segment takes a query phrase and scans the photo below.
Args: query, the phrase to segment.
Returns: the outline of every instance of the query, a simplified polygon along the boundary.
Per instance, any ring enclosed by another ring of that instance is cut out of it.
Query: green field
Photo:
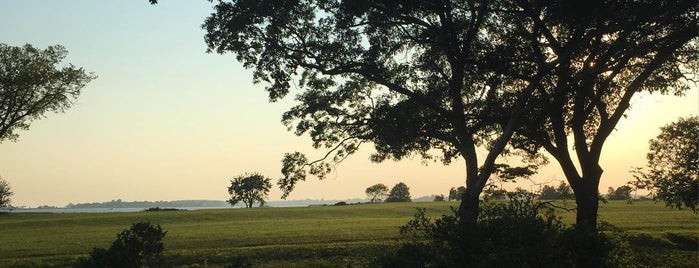
[[[24,214],[0,214],[0,267],[70,266],[76,259],[87,255],[94,246],[107,248],[121,230],[129,228],[133,222],[146,221],[161,225],[168,233],[164,240],[167,259],[175,266],[219,266],[235,255],[249,257],[257,267],[364,267],[378,256],[396,248],[399,240],[398,227],[410,220],[417,207],[424,207],[430,216],[438,216],[449,212],[449,207],[459,205],[454,202],[426,202],[419,203],[363,204],[358,205],[285,208],[264,208],[122,213]],[[657,262],[670,262],[674,258],[689,258],[689,263],[698,263],[699,216],[688,211],[673,210],[651,201],[637,202],[629,205],[622,201],[601,205],[600,219],[629,231],[634,249],[662,255],[654,258],[668,258]],[[574,212],[559,212],[567,224],[574,222]]]

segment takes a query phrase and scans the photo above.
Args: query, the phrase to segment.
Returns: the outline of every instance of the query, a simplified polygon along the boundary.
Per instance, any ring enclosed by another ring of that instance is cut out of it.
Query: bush
[[[163,263],[163,256],[164,246],[162,240],[167,232],[162,230],[160,225],[153,226],[148,222],[139,222],[132,225],[130,229],[126,229],[119,233],[109,249],[99,248],[94,248],[90,255],[89,259],[80,260],[75,267],[160,267]]]
[[[578,245],[581,238],[574,228],[567,228],[547,204],[537,201],[535,195],[521,191],[507,194],[508,201],[496,201],[483,203],[477,225],[469,227],[462,223],[454,209],[450,215],[445,215],[434,221],[426,217],[424,209],[418,209],[414,219],[401,228],[401,233],[408,241],[393,255],[383,259],[381,265],[385,267],[573,267],[579,250]],[[623,236],[611,236],[606,233],[610,228],[604,224],[604,232],[597,234],[593,248],[598,252],[588,252],[590,257],[601,256],[603,266],[612,267],[624,266],[631,259],[628,248]]]

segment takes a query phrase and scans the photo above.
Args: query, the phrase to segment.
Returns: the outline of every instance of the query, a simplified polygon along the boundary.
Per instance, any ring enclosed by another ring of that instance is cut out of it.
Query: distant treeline
[[[123,201],[120,199],[105,202],[70,204],[66,205],[66,208],[140,208],[163,207],[224,207],[229,206],[228,202],[215,200],[187,200],[165,201]]]

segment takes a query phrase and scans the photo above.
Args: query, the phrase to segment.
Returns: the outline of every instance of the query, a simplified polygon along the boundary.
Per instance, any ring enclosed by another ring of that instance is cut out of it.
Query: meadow
[[[341,206],[313,206],[309,207],[233,209],[116,213],[82,213],[48,214],[12,213],[0,215],[0,267],[69,266],[79,258],[84,257],[95,247],[108,247],[120,231],[129,228],[133,222],[147,221],[161,225],[167,234],[164,240],[169,266],[220,267],[234,256],[243,256],[253,261],[256,267],[364,267],[383,254],[390,253],[398,247],[400,239],[398,228],[410,220],[418,207],[426,208],[427,215],[434,217],[449,213],[451,206],[457,206],[457,202],[418,202],[403,203],[360,204]],[[655,266],[679,267],[699,264],[699,216],[689,211],[678,211],[650,201],[638,201],[628,205],[625,201],[613,201],[600,207],[600,219],[628,231],[633,249],[648,257]],[[574,222],[574,212],[557,211],[566,223]]]

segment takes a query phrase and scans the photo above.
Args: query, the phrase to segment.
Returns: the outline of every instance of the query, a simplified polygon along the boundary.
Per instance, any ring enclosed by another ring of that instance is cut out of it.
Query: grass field
[[[418,207],[425,207],[429,216],[438,216],[449,212],[450,206],[458,206],[455,202],[426,202],[419,203],[363,204],[358,205],[285,208],[265,208],[123,213],[71,214],[0,214],[0,267],[70,266],[77,258],[85,256],[95,247],[107,248],[121,230],[129,228],[133,222],[146,221],[161,225],[168,232],[164,240],[168,260],[175,266],[220,266],[236,254],[252,259],[257,267],[364,267],[376,257],[397,248],[399,238],[398,227],[410,220]],[[671,264],[674,258],[685,258],[684,263],[697,263],[699,250],[699,216],[688,211],[676,211],[650,201],[627,204],[622,201],[601,205],[600,219],[629,231],[635,250],[652,252],[664,259],[655,262]],[[574,222],[574,212],[559,212],[566,223]]]

